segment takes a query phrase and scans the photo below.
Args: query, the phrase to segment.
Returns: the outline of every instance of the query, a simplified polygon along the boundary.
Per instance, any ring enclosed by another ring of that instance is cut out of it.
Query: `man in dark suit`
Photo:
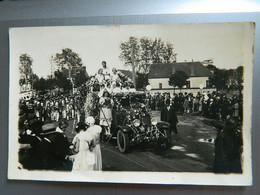
[[[67,157],[71,154],[70,147],[71,144],[68,139],[64,133],[66,127],[62,127],[67,124],[63,125],[64,121],[60,122],[59,127],[61,128],[60,131],[56,131],[56,126],[52,123],[47,124],[43,125],[42,129],[43,129],[42,137],[44,148],[44,152],[43,159],[44,169],[63,170],[70,170],[72,166],[70,164]]]
[[[239,120],[234,117],[231,117],[226,121],[225,126],[220,132],[219,130],[217,137],[215,141],[215,149],[214,168],[214,172],[217,173],[242,173],[241,162],[241,158],[243,143],[241,131],[241,124],[239,124]]]
[[[164,121],[169,123],[170,125],[170,129],[172,133],[173,131],[176,135],[178,133],[176,125],[177,125],[178,121],[178,120],[177,116],[173,107],[170,103],[170,101],[168,98],[165,103],[165,104],[161,110],[161,121]]]

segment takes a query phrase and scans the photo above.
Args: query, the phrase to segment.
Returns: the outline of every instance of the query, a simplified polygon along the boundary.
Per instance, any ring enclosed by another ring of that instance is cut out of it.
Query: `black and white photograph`
[[[137,25],[105,25],[10,28],[9,32],[10,54],[9,121],[8,179],[29,180],[118,183],[177,184],[212,185],[252,185],[251,147],[252,73],[253,67],[255,22],[234,22],[232,23],[205,23]]]

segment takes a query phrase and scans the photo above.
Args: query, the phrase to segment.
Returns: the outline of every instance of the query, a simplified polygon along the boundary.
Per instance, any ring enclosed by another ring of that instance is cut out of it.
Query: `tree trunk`
[[[135,62],[134,51],[134,47],[132,47],[131,52],[132,67],[132,72],[133,76],[132,76],[134,87],[135,89],[136,87],[136,78],[135,80],[136,76],[135,73],[136,75],[135,70]]]

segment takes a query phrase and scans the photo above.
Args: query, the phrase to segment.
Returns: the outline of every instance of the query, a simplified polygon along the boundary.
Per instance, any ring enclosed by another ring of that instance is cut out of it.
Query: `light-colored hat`
[[[86,123],[93,124],[95,123],[95,119],[91,116],[88,116],[86,119]]]
[[[52,123],[47,123],[49,124],[46,124],[42,126],[42,130],[45,131],[53,129],[57,128],[56,127],[56,125]]]

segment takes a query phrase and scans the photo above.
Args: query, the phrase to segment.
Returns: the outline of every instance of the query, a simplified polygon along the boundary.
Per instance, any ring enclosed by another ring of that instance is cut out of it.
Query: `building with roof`
[[[182,71],[186,73],[188,77],[186,85],[182,88],[197,89],[204,88],[208,88],[209,86],[209,77],[213,75],[201,62],[173,62],[175,63],[163,64],[153,64],[150,66],[150,70],[148,75],[148,79],[151,86],[153,90],[170,90],[174,89],[174,87],[169,85],[169,79],[171,75],[178,71]]]

